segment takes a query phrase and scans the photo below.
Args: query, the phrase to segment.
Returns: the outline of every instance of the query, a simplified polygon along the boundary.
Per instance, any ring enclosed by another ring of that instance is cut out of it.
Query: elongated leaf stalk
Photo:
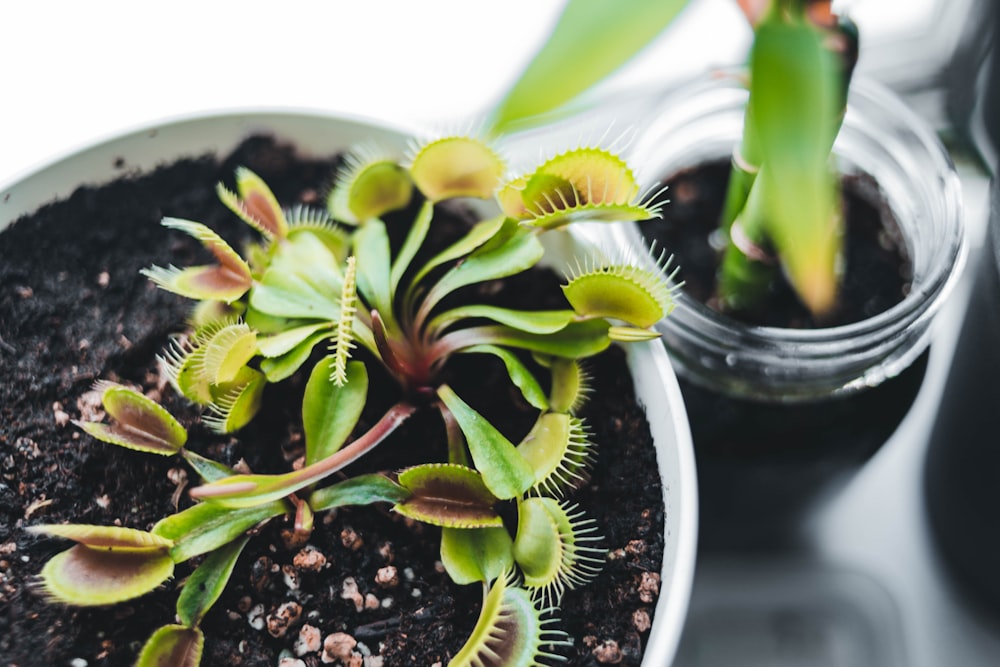
[[[297,491],[322,480],[358,459],[379,444],[409,418],[416,410],[415,406],[405,403],[398,403],[387,411],[383,417],[364,434],[355,441],[322,460],[293,472],[282,475],[238,475],[192,489],[190,493],[192,497],[235,507],[256,506],[282,497],[286,497]]]

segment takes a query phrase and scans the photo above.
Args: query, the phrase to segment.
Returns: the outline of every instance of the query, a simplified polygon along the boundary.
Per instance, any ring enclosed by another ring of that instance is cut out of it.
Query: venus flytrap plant
[[[406,166],[371,148],[349,158],[327,202],[332,217],[305,208],[284,212],[266,184],[248,169],[237,170],[235,193],[219,185],[220,200],[260,235],[241,255],[200,223],[167,219],[163,225],[191,235],[205,246],[217,263],[188,269],[153,267],[145,272],[160,287],[197,301],[192,330],[169,345],[160,362],[163,371],[180,395],[206,408],[202,420],[213,432],[231,433],[247,426],[262,407],[265,386],[308,371],[301,409],[305,451],[301,467],[286,472],[238,473],[188,450],[188,432],[162,407],[135,391],[107,383],[100,386],[110,424],[81,423],[80,427],[99,440],[151,453],[184,457],[203,480],[189,493],[198,503],[158,522],[147,536],[94,527],[41,527],[41,532],[83,540],[72,556],[58,555],[42,575],[46,591],[65,602],[78,602],[88,567],[69,567],[114,537],[109,553],[130,566],[105,565],[105,579],[123,575],[136,581],[99,600],[104,605],[145,593],[170,578],[175,563],[202,559],[181,590],[176,623],[157,630],[140,657],[141,666],[177,657],[177,664],[197,665],[203,639],[198,625],[224,587],[253,527],[280,517],[290,517],[300,538],[316,529],[315,514],[342,506],[389,502],[397,513],[441,528],[441,561],[457,584],[481,583],[485,600],[475,632],[451,664],[522,666],[556,658],[552,651],[568,639],[553,627],[563,593],[596,577],[603,557],[597,528],[570,497],[588,479],[595,448],[581,412],[590,388],[581,362],[615,342],[652,338],[649,328],[673,307],[663,258],[650,270],[612,263],[597,256],[581,258],[566,276],[563,307],[550,310],[517,310],[469,299],[470,288],[532,270],[546,254],[541,236],[580,220],[644,219],[659,213],[650,196],[642,196],[630,168],[617,156],[594,145],[564,152],[522,177],[503,182],[504,163],[490,146],[469,137],[447,137],[415,147]],[[447,368],[466,354],[489,355],[502,364],[511,383],[539,414],[529,434],[514,442],[449,386]],[[326,480],[386,440],[419,409],[439,412],[447,435],[447,461],[429,461],[391,474],[356,475],[330,485]],[[450,199],[497,196],[503,212],[472,225],[464,235],[435,253],[425,248],[436,215]],[[369,391],[369,365],[380,364],[398,386],[399,399],[365,430],[357,430]],[[400,243],[390,243],[388,212],[408,206],[416,192],[422,197]],[[516,526],[505,526],[503,512],[516,514]]]

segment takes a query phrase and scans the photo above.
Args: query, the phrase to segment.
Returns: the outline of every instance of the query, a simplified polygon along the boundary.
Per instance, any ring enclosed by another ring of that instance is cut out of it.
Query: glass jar
[[[888,90],[871,82],[856,81],[852,86],[845,120],[834,147],[837,168],[846,176],[867,175],[878,187],[876,206],[888,207],[897,221],[913,268],[912,285],[902,301],[873,317],[841,326],[811,330],[750,325],[719,313],[678,289],[675,310],[657,326],[679,375],[693,433],[699,472],[701,523],[699,537],[702,548],[767,547],[785,543],[815,499],[867,460],[890,436],[909,409],[923,379],[932,319],[958,277],[965,255],[960,184],[948,154],[932,132]],[[728,159],[741,137],[747,92],[735,72],[723,72],[670,93],[637,135],[627,157],[647,183],[662,182],[681,171]],[[639,256],[649,244],[639,225],[594,232],[605,236],[605,242]]]
[[[723,315],[679,292],[675,311],[658,327],[680,373],[694,383],[732,395],[773,402],[806,401],[860,391],[877,385],[907,368],[928,345],[930,321],[957,278],[964,254],[960,183],[946,151],[931,131],[891,91],[871,82],[856,80],[851,89],[847,114],[833,149],[842,174],[867,174],[873,178],[901,227],[913,265],[912,289],[899,304],[869,319],[847,325],[818,329],[787,329],[748,325]],[[680,170],[722,158],[726,160],[740,140],[747,90],[731,71],[694,84],[668,97],[637,137],[628,160],[641,168],[648,181],[660,180]],[[638,242],[637,228],[625,232]]]

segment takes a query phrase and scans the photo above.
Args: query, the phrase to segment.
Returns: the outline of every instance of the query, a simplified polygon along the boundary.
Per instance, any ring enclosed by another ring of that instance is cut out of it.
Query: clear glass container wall
[[[903,302],[874,317],[848,325],[821,329],[799,330],[747,325],[720,314],[680,293],[675,311],[661,323],[661,331],[681,374],[695,383],[733,395],[752,395],[755,399],[788,402],[845,394],[875,386],[908,366],[927,346],[930,321],[958,275],[964,256],[960,185],[947,153],[935,136],[891,92],[876,84],[859,80],[852,88],[847,116],[834,148],[839,168],[846,174],[865,173],[874,179],[900,224],[913,262],[913,284]],[[731,72],[699,82],[668,96],[636,141],[629,159],[643,168],[646,180],[662,179],[679,170],[726,157],[739,140],[747,92]],[[640,243],[638,228],[621,233],[631,237],[626,243]]]

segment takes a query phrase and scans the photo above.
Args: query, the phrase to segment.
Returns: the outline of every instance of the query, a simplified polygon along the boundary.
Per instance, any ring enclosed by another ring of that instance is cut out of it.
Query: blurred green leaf
[[[815,312],[825,311],[834,304],[838,279],[836,268],[841,236],[835,200],[836,184],[829,162],[832,143],[842,108],[840,73],[837,57],[824,45],[824,34],[804,20],[768,19],[758,26],[750,59],[751,92],[747,108],[759,141],[762,169],[753,187],[765,187],[762,199],[767,235],[774,243],[790,281],[802,300]]]
[[[274,383],[279,382],[293,375],[309,358],[314,347],[332,335],[329,323],[324,323],[321,328],[298,343],[292,348],[279,356],[261,359],[260,367],[269,382]]]
[[[533,117],[550,112],[590,87],[618,68],[657,36],[673,19],[686,4],[688,0],[624,0],[597,2],[593,0],[569,0],[549,38],[493,113],[492,126],[496,133],[508,132],[527,125]]]

